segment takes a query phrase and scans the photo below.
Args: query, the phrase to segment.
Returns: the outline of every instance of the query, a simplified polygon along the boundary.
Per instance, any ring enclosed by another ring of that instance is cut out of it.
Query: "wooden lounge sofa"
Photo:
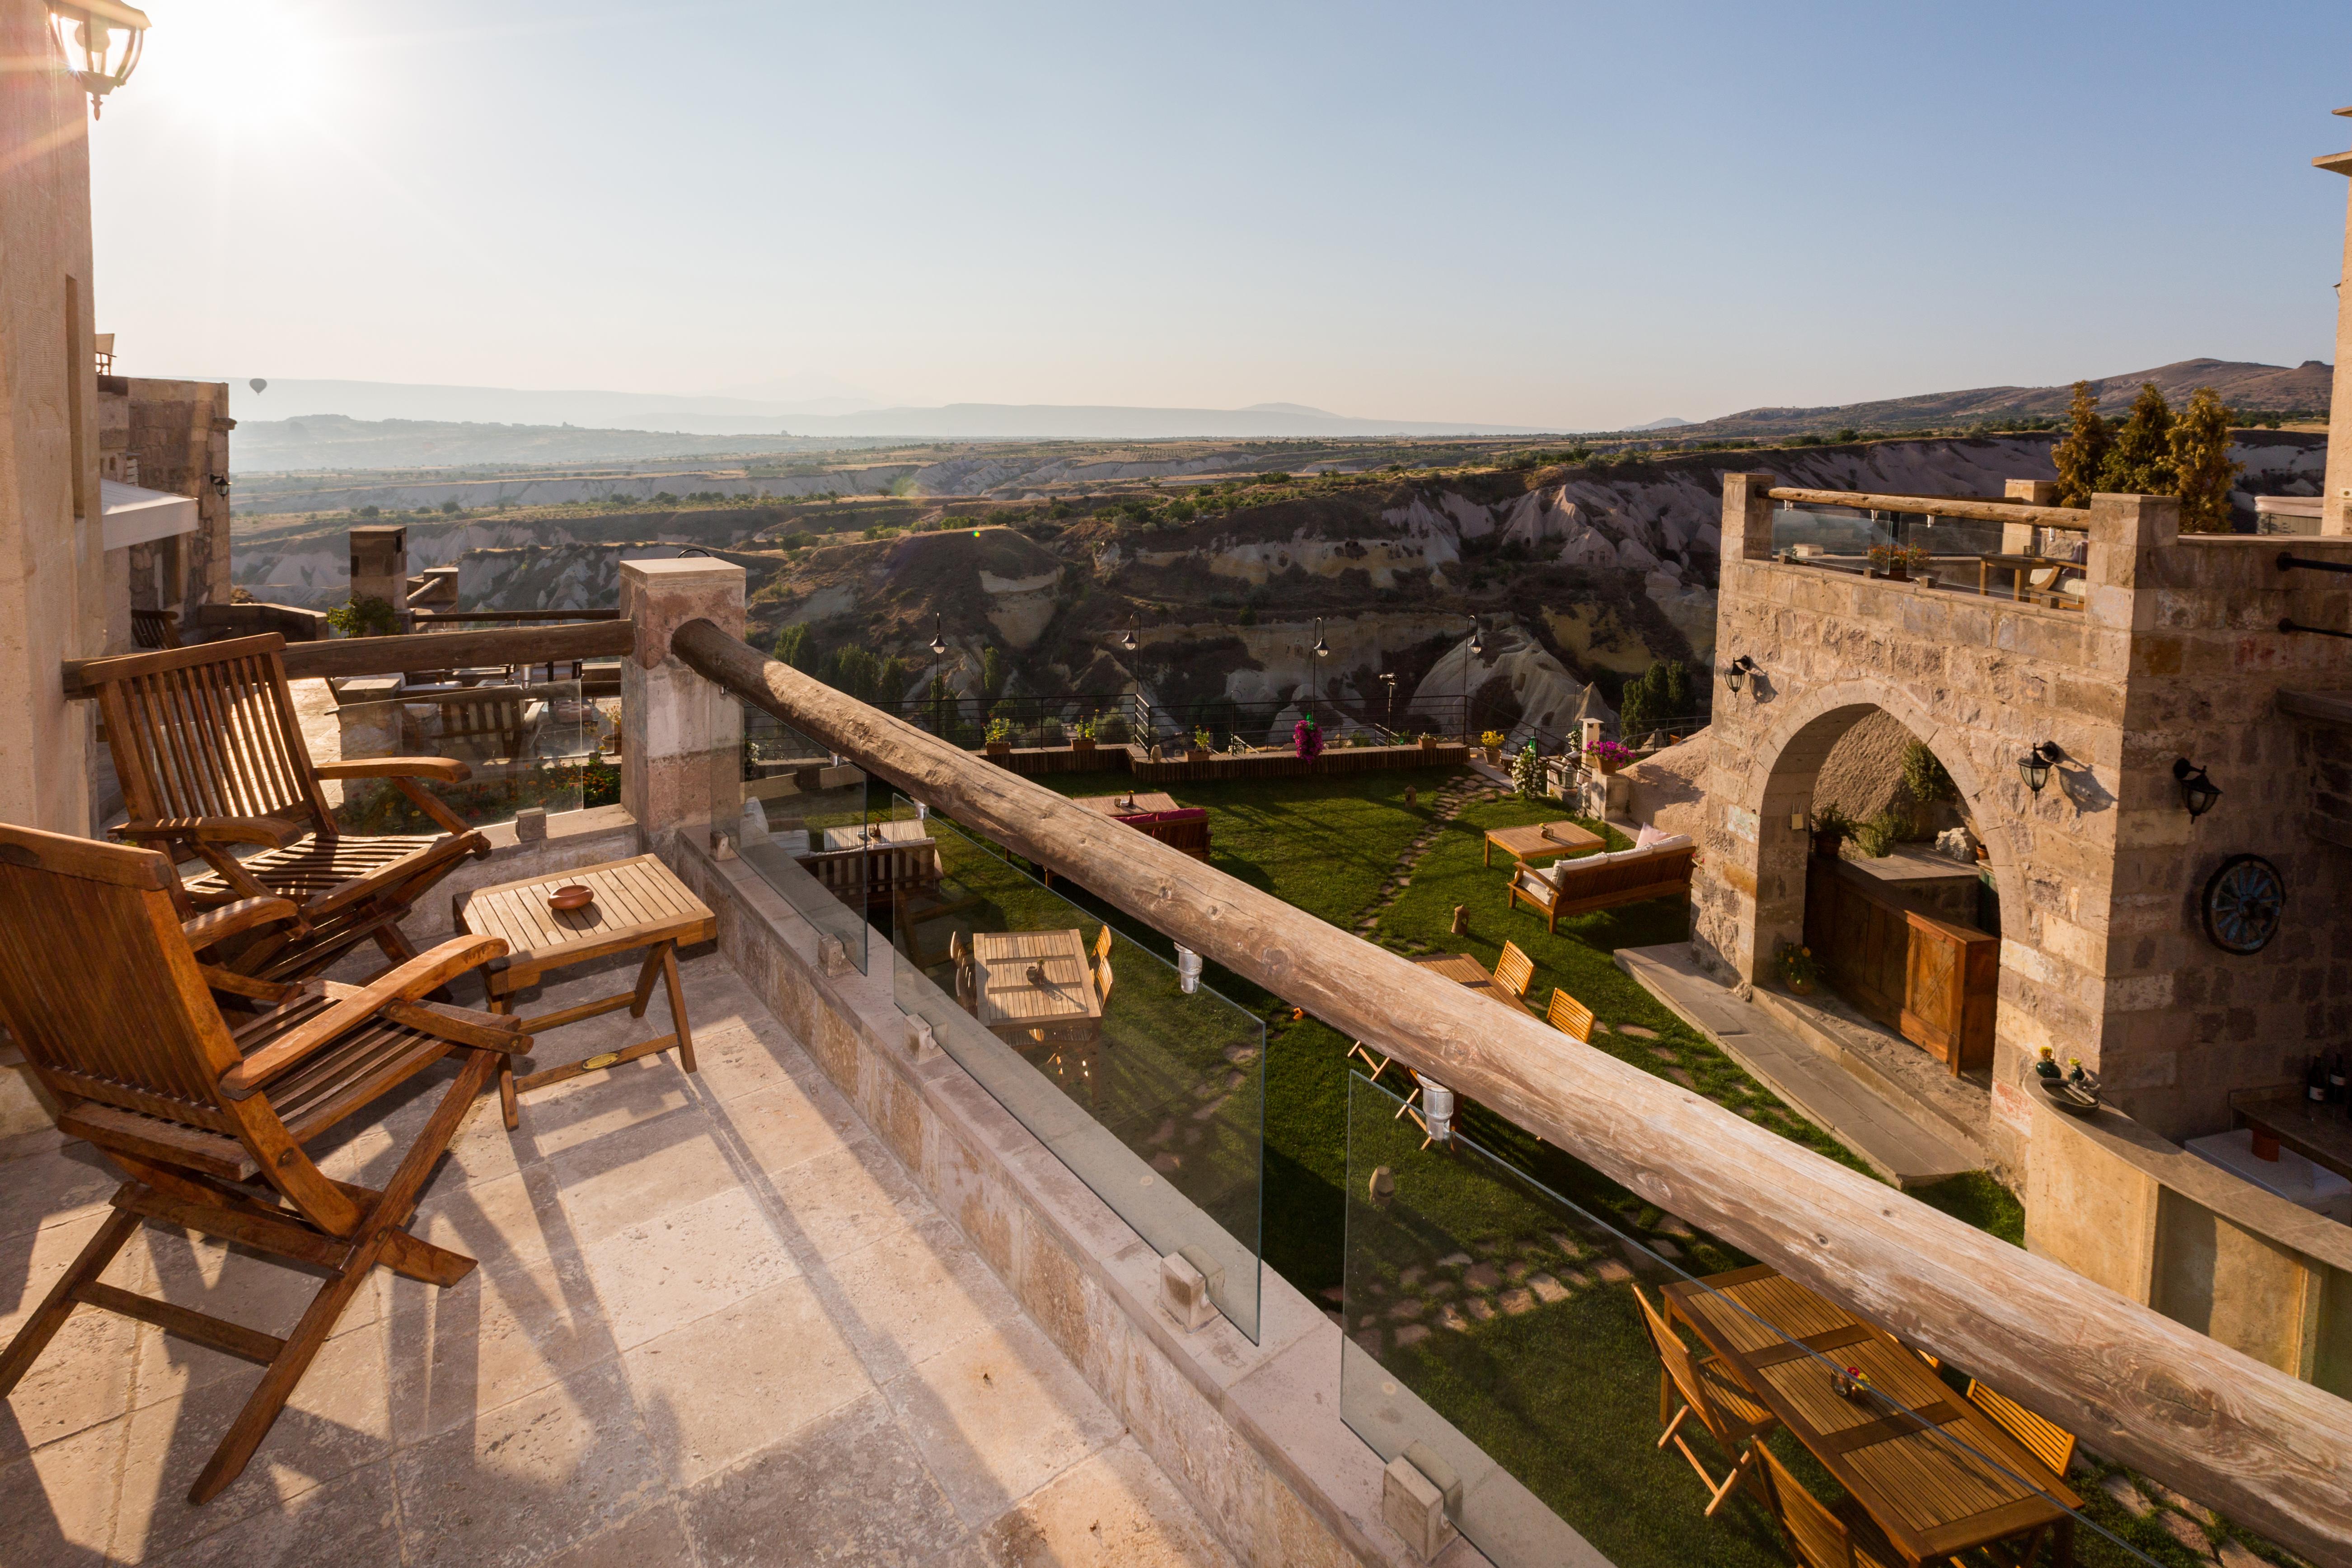
[[[1204,807],[1187,807],[1170,812],[1146,812],[1119,815],[1114,818],[1200,861],[1209,861],[1211,854],[1211,832],[1209,814]]]
[[[1555,931],[1559,917],[1675,895],[1687,896],[1696,850],[1687,835],[1663,837],[1646,847],[1558,861],[1547,868],[1519,865],[1507,891],[1513,909],[1524,904],[1545,917],[1548,931]]]

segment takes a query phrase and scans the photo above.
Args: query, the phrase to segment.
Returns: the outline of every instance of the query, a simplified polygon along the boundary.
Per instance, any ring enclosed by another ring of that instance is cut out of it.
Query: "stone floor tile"
[[[921,1213],[926,1206],[919,1189],[889,1152],[870,1137],[850,1146],[803,1163],[771,1176],[774,1201],[786,1217],[788,1233],[795,1233],[817,1258],[831,1258],[871,1244],[887,1244],[910,1224],[902,1205]]]
[[[780,1437],[870,1392],[872,1385],[806,1280],[794,1278],[636,1346],[623,1358],[642,1419],[674,1485],[686,1486],[775,1443]]]
[[[1016,1320],[971,1337],[895,1379],[883,1389],[935,1477],[968,1524],[985,1523],[1075,1463],[1120,1438],[1124,1426],[1042,1332],[1024,1320]]]
[[[958,1543],[965,1530],[879,1394],[867,1395],[799,1431],[732,1469],[708,1478],[685,1493],[682,1510],[703,1568],[828,1568],[836,1564],[877,1568],[913,1568]]]
[[[331,1339],[315,1358],[240,1477],[202,1509],[187,1503],[186,1494],[257,1383],[261,1369],[241,1362],[242,1375],[205,1379],[185,1393],[143,1405],[131,1415],[113,1553],[128,1562],[145,1562],[264,1510],[276,1510],[299,1494],[386,1456],[391,1447],[383,1337],[378,1326]]]
[[[625,1228],[644,1224],[740,1185],[740,1174],[721,1142],[715,1124],[698,1104],[680,1110],[618,1129],[551,1156],[547,1163],[576,1241],[590,1246]]]
[[[549,1158],[629,1126],[688,1108],[695,1103],[688,1081],[668,1053],[662,1053],[530,1091],[521,1097],[519,1132],[532,1159]],[[573,1059],[571,1042],[548,1047],[542,1054],[547,1064]]]
[[[48,1292],[106,1222],[107,1211],[101,1211],[0,1239],[0,1343],[4,1343],[44,1301]],[[145,1252],[134,1237],[111,1260],[101,1279],[125,1289],[142,1291],[150,1288]],[[5,1184],[5,1167],[0,1165],[0,1184]]]
[[[934,1220],[829,1262],[826,1271],[843,1303],[834,1315],[877,1382],[884,1382],[1020,1312],[1018,1305],[1003,1284],[945,1220]]]
[[[529,1568],[564,1549],[591,1539],[663,1497],[659,1467],[644,1436],[617,1363],[605,1363],[394,1455],[393,1462],[408,1561],[413,1568]]]
[[[533,1564],[531,1568],[695,1568],[693,1554],[676,1502],[664,1499],[601,1534],[559,1551]]]
[[[776,1234],[772,1221],[750,1194],[737,1187],[642,1225],[624,1229],[584,1249],[584,1256],[616,1343],[625,1350],[796,1275],[800,1271]]]
[[[5,1181],[0,1181],[0,1237],[12,1237],[44,1227],[82,1220],[99,1212],[124,1181],[123,1173],[86,1143],[77,1142],[25,1155],[5,1164]]]
[[[136,1321],[84,1305],[75,1310],[0,1405],[0,1459],[6,1459],[129,1414],[142,1327]],[[0,1346],[15,1337],[13,1326],[0,1333]]]
[[[478,1269],[447,1290],[401,1279],[386,1333],[394,1434],[401,1444],[419,1441],[528,1395],[614,1355],[615,1346],[584,1263],[574,1251],[558,1257]]]
[[[740,1018],[707,1026],[690,996],[698,1064],[697,1083],[703,1093],[722,1103],[790,1079],[795,1067],[803,1059],[781,1029],[772,1024],[762,1027]]]
[[[468,1257],[486,1266],[525,1263],[547,1257],[553,1247],[578,1240],[560,1205],[557,1181],[543,1164],[473,1182],[437,1184],[420,1204],[406,1228],[418,1238]]]
[[[737,1138],[757,1163],[772,1177],[813,1159],[838,1152],[854,1142],[870,1140],[870,1134],[848,1100],[828,1084],[808,1084],[789,1077],[713,1108],[712,1119]]]
[[[150,1223],[131,1245],[147,1248],[152,1295],[243,1327],[283,1337],[293,1330],[330,1276],[327,1270]],[[133,1402],[142,1407],[224,1379],[240,1383],[257,1373],[252,1363],[151,1329],[139,1339]],[[339,1338],[379,1324],[388,1271],[380,1270],[352,1297],[335,1323],[330,1338]]]
[[[1161,1472],[1130,1438],[1088,1458],[979,1531],[971,1543],[949,1561],[960,1568],[1234,1568],[1234,1559],[1211,1535]]]
[[[402,1561],[390,1460],[377,1461],[289,1499],[283,1507],[258,1511],[156,1560],[173,1568],[394,1568]]]
[[[113,1532],[122,1460],[129,1438],[129,1419],[125,1417],[79,1433],[0,1464],[0,1549],[8,1563],[31,1568],[92,1568],[103,1562],[110,1535]]]

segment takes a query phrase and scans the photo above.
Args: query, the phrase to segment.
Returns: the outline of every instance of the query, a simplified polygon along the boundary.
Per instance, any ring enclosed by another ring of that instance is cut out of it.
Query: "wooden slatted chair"
[[[1901,1568],[1906,1561],[1858,1507],[1834,1511],[1816,1500],[1760,1441],[1755,1447],[1762,1460],[1757,1474],[1769,1507],[1787,1540],[1792,1558],[1802,1568]]]
[[[174,612],[163,609],[142,609],[134,607],[131,612],[134,644],[139,647],[152,649],[176,649],[182,647],[178,616]]]
[[[2075,1436],[2020,1405],[2000,1393],[1971,1377],[1965,1396],[2015,1438],[2062,1479],[2066,1474],[2077,1443]]]
[[[1497,987],[1517,1000],[1524,1002],[1534,979],[1534,966],[1531,959],[1512,942],[1507,940],[1492,973]]]
[[[469,853],[487,858],[490,845],[416,782],[459,783],[470,776],[467,763],[450,759],[399,757],[313,763],[294,710],[282,662],[283,637],[275,633],[179,649],[95,660],[83,667],[83,679],[98,696],[130,820],[111,831],[121,839],[168,848],[178,860],[200,856],[212,869],[185,886],[195,907],[211,908],[254,897],[283,897],[298,904],[306,924],[299,936],[286,927],[254,931],[223,966],[271,983],[315,975],[359,942],[373,939],[395,963],[415,956],[397,926],[413,904]],[[357,835],[340,830],[320,786],[328,780],[386,780],[444,831],[437,835]],[[238,858],[237,846],[258,846],[260,852]]]
[[[1708,1489],[1710,1500],[1704,1512],[1710,1518],[1752,1469],[1764,1446],[1760,1439],[1780,1425],[1779,1420],[1712,1357],[1697,1358],[1637,1286],[1632,1288],[1661,1364],[1659,1418],[1665,1430],[1655,1446],[1662,1449],[1673,1442]],[[1735,1460],[1731,1470],[1720,1483],[1715,1480],[1680,1434],[1685,1421],[1695,1415],[1723,1453]]]
[[[463,938],[442,945],[360,988],[318,981],[272,985],[240,976],[240,994],[266,985],[269,1010],[233,1027],[206,988],[220,973],[199,963],[198,949],[231,932],[298,918],[291,900],[262,898],[227,905],[182,924],[171,861],[159,853],[0,825],[0,1017],[53,1100],[59,1131],[91,1142],[129,1177],[112,1197],[112,1213],[0,1355],[0,1397],[11,1391],[76,1308],[86,1304],[128,1316],[268,1369],[187,1496],[205,1503],[239,1475],[344,1309],[378,1266],[446,1288],[473,1269],[475,1260],[419,1240],[404,1228],[419,1193],[472,1103],[508,1057],[531,1047],[519,1019],[427,1003],[426,994],[508,951],[497,938]],[[102,1283],[100,1275],[145,1219],[198,1231],[329,1272],[296,1328],[283,1339]],[[303,1146],[454,1051],[466,1061],[382,1191],[329,1179]]]
[[[1595,1021],[1592,1012],[1563,989],[1554,987],[1547,1016],[1548,1024],[1581,1043],[1590,1044]]]

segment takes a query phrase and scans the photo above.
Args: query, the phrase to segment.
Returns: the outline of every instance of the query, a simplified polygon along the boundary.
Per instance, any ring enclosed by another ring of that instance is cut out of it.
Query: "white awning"
[[[199,526],[199,507],[195,499],[173,493],[157,491],[102,478],[100,483],[103,521],[103,549],[110,551],[196,531]]]
[[[2294,497],[2259,496],[2254,499],[2257,514],[2291,516],[2318,519],[2323,516],[2324,497]]]

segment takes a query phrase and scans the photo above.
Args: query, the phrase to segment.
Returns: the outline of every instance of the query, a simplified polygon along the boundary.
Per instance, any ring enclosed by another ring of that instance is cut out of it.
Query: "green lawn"
[[[1520,1182],[1431,1163],[1409,1122],[1358,1121],[1358,1166],[1384,1159],[1401,1174],[1397,1197],[1378,1215],[1350,1183],[1349,1039],[1213,963],[1207,983],[1266,1020],[1263,1245],[1265,1261],[1320,1305],[1337,1309],[1347,1279],[1354,1339],[1377,1345],[1382,1370],[1420,1394],[1624,1568],[1687,1563],[1782,1564],[1788,1556],[1763,1514],[1745,1497],[1707,1521],[1697,1479],[1676,1453],[1657,1451],[1657,1369],[1624,1280],[1595,1268],[1597,1223],[1700,1275],[1748,1259],[1481,1107],[1465,1108],[1465,1134],[1589,1216]],[[1675,900],[1570,918],[1548,934],[1539,917],[1506,907],[1504,868],[1479,864],[1486,829],[1559,818],[1559,805],[1477,799],[1441,829],[1399,897],[1381,912],[1373,938],[1402,952],[1468,952],[1491,966],[1507,939],[1534,959],[1536,1008],[1563,985],[1609,1026],[1592,1044],[1641,1069],[1678,1081],[1755,1122],[1857,1170],[1861,1163],[1654,1000],[1611,962],[1615,949],[1683,941],[1687,911]],[[1430,802],[1455,775],[1436,771],[1179,786],[1174,795],[1212,813],[1213,866],[1352,931],[1408,849],[1436,820]],[[1990,1233],[2022,1245],[2022,1207],[1990,1178],[1973,1175],[1913,1194]],[[2137,1519],[2092,1483],[2123,1472],[2100,1464],[2081,1476],[2088,1517],[2159,1563],[2187,1568],[2198,1562],[2151,1518]],[[1407,1307],[1427,1314],[1498,1300],[1533,1273],[1573,1289],[1538,1303],[1525,1295],[1460,1331],[1401,1336]],[[1169,942],[1079,889],[1071,900],[1164,955]],[[1827,1475],[1783,1433],[1773,1447],[1821,1497],[1836,1495]],[[2076,1561],[2100,1568],[2139,1561],[2084,1530]],[[1110,792],[1118,776],[1063,774],[1037,781],[1073,796]],[[1467,909],[1467,934],[1447,934],[1454,905]],[[1719,1475],[1725,1461],[1700,1438],[1696,1445]],[[2273,1548],[2239,1533],[2242,1542],[2279,1562]],[[1650,1284],[1669,1272],[1650,1260]]]

